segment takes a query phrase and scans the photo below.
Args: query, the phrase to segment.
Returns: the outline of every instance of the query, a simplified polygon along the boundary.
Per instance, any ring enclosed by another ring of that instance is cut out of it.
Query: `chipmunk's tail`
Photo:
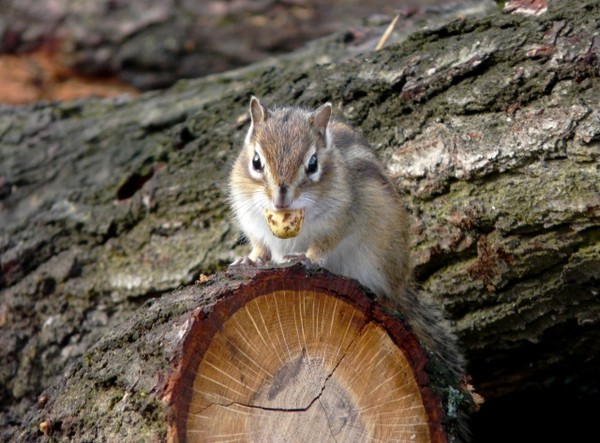
[[[395,301],[399,312],[406,321],[428,353],[432,364],[431,369],[438,379],[436,383],[445,396],[444,400],[446,409],[447,420],[446,424],[454,429],[455,442],[470,442],[470,433],[468,427],[468,415],[473,408],[473,400],[470,392],[466,392],[466,387],[463,387],[466,375],[465,359],[459,347],[457,338],[449,322],[444,316],[441,308],[424,294],[419,294],[413,288],[403,288],[396,296]]]
[[[465,374],[465,360],[458,346],[458,340],[448,321],[444,316],[440,307],[431,300],[424,294],[418,294],[413,288],[403,288],[396,301],[398,305],[398,310],[408,323],[421,342],[433,356],[434,358],[442,361],[459,380]]]

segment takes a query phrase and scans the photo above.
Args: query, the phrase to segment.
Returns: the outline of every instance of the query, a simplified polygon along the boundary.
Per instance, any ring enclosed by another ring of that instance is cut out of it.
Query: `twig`
[[[382,49],[392,32],[399,18],[399,14],[394,17],[394,18],[382,36],[375,48],[375,51],[378,51]]]

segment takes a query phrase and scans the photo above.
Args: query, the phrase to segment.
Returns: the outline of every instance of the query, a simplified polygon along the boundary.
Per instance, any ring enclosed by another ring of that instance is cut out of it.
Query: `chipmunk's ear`
[[[267,119],[267,112],[264,107],[260,103],[258,98],[252,95],[250,102],[250,113],[253,125],[254,124],[260,123]]]
[[[329,123],[332,113],[332,105],[329,101],[319,107],[314,114],[314,123],[317,128],[322,135],[326,136],[327,127]]]

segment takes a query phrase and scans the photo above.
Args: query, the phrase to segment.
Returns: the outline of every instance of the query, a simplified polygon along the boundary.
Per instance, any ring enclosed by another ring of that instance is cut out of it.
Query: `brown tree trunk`
[[[355,282],[323,273],[307,273],[300,265],[292,268],[260,272],[217,303],[210,315],[205,313],[191,328],[182,350],[182,366],[169,393],[170,404],[176,415],[174,423],[179,441],[393,441],[444,442],[448,440],[442,422],[449,389],[458,390],[458,380],[453,381],[448,372],[438,370],[432,389],[427,371],[427,355],[407,327],[368,298]],[[456,415],[446,422],[456,423]]]

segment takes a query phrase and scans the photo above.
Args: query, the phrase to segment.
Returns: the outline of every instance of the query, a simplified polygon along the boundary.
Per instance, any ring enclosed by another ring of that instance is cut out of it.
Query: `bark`
[[[506,400],[517,397],[541,408],[563,407],[562,392],[584,404],[597,396],[600,373],[600,286],[597,275],[600,264],[599,117],[600,78],[597,30],[600,6],[591,0],[577,5],[556,1],[540,17],[499,13],[480,19],[466,19],[417,33],[401,44],[341,62],[298,69],[298,65],[276,62],[199,80],[181,82],[168,91],[127,98],[0,109],[1,280],[0,331],[2,362],[0,374],[4,434],[13,436],[25,413],[44,389],[60,382],[66,367],[74,361],[81,368],[82,358],[107,331],[119,330],[135,310],[149,311],[144,301],[220,269],[247,250],[228,214],[225,185],[230,163],[240,148],[247,122],[246,111],[250,92],[266,102],[314,106],[331,99],[338,113],[363,130],[399,184],[413,217],[416,276],[423,290],[445,307],[466,352],[474,384],[488,400],[482,411],[503,403],[508,410],[520,405]],[[548,407],[534,399],[540,390],[557,394]],[[564,425],[576,430],[579,418]],[[105,408],[115,408],[114,397]]]

